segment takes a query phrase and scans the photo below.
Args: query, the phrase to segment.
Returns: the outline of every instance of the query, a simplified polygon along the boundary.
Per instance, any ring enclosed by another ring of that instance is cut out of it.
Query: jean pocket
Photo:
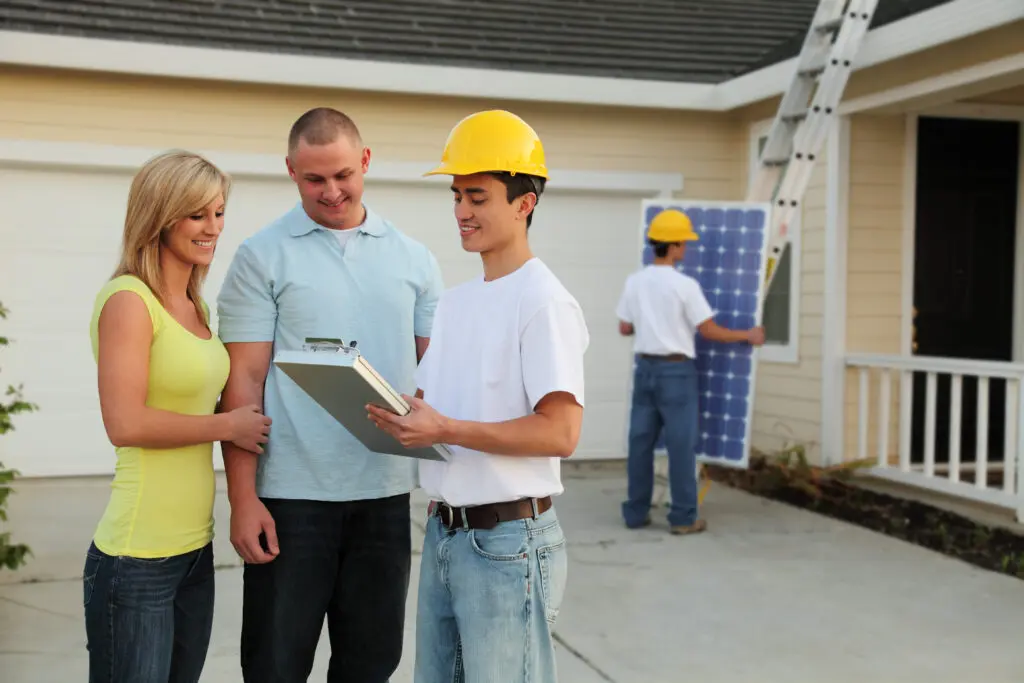
[[[102,559],[100,556],[90,551],[87,553],[83,573],[83,606],[88,606],[94,592],[96,579]]]
[[[177,555],[158,557],[139,557],[128,555],[123,555],[119,556],[119,560],[126,565],[142,568],[148,568],[159,567],[171,564],[173,562],[187,562],[194,552],[192,553],[183,555]]]
[[[473,529],[468,532],[469,543],[476,554],[488,560],[509,562],[526,560],[528,556],[528,539],[526,533],[520,529],[510,534],[509,530],[499,528],[494,530],[485,530]]]
[[[555,624],[563,599],[567,583],[568,561],[565,538],[557,542],[540,548],[537,550],[540,570],[540,585],[547,621],[551,624]]]

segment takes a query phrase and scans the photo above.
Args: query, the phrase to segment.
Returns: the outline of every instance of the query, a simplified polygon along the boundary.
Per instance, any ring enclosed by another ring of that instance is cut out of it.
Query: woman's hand
[[[272,420],[261,413],[258,405],[252,404],[235,409],[227,414],[229,427],[229,441],[241,448],[257,454],[263,454],[263,446],[268,440],[270,427]]]

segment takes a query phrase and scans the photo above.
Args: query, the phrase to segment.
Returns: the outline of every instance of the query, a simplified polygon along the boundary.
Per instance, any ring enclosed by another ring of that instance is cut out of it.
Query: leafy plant
[[[14,430],[12,416],[22,413],[38,410],[38,406],[25,400],[20,385],[16,387],[9,385],[0,401],[0,436]],[[13,570],[24,564],[31,551],[27,545],[12,543],[10,532],[2,532],[0,536],[0,568],[7,568]],[[7,522],[6,504],[9,496],[13,491],[11,484],[19,473],[15,470],[5,469],[0,462],[0,522]],[[6,319],[8,310],[0,303],[0,319]],[[0,334],[0,347],[10,345],[10,340]]]
[[[1009,574],[1014,575],[1020,578],[1024,578],[1024,553],[1011,552],[1011,553],[1002,557],[1001,562],[1001,567],[1003,572]]]
[[[756,469],[762,470],[764,476],[759,477],[762,486],[772,489],[785,488],[794,488],[802,491],[815,498],[821,498],[826,484],[832,481],[846,481],[859,469],[873,466],[874,459],[852,460],[829,466],[812,465],[807,458],[807,447],[803,444],[797,444],[783,448],[775,453],[758,455]],[[755,468],[752,457],[752,470]]]

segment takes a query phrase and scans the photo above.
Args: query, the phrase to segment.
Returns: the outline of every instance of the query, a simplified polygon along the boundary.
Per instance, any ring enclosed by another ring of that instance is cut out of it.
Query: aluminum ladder
[[[758,319],[762,319],[764,302],[776,272],[776,268],[789,241],[788,226],[802,210],[802,199],[810,180],[815,163],[827,138],[852,69],[852,65],[868,30],[879,0],[820,0],[804,40],[791,81],[781,101],[758,160],[758,168],[752,181],[747,201],[773,203],[768,231],[766,280],[758,308]],[[704,464],[698,464],[698,505],[702,504],[711,484]]]
[[[879,0],[821,0],[809,27],[792,78],[779,106],[758,160],[758,167],[750,187],[748,201],[773,202],[767,242],[767,274],[763,292],[767,295],[779,261],[789,240],[788,227],[802,209],[803,196],[810,181],[814,165],[828,136],[852,69],[852,65],[870,25]]]

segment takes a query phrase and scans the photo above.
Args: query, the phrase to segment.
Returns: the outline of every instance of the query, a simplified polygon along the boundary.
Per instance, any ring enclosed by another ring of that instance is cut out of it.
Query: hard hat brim
[[[669,244],[681,242],[692,242],[699,241],[700,238],[698,234],[694,232],[688,232],[681,235],[667,235],[660,233],[648,233],[647,238],[654,241]]]
[[[447,175],[458,176],[473,175],[479,173],[509,173],[512,175],[529,175],[548,179],[548,173],[546,168],[523,168],[512,170],[445,163],[438,166],[424,173],[423,177],[438,175]]]

